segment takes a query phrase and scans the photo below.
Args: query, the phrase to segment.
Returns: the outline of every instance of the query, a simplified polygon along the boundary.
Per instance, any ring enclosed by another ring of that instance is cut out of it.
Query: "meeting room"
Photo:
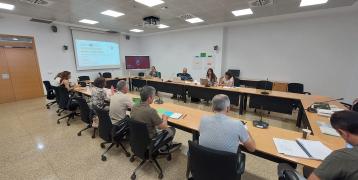
[[[116,180],[149,180],[153,179],[182,180],[358,180],[358,83],[356,74],[358,67],[358,0],[0,0],[0,180]]]

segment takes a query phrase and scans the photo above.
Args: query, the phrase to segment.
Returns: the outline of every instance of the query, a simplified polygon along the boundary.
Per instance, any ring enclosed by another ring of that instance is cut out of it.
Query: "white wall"
[[[42,78],[44,80],[52,80],[55,75],[59,72],[65,70],[72,72],[73,79],[80,75],[90,75],[92,79],[98,76],[98,72],[112,72],[113,76],[123,76],[123,69],[92,70],[86,71],[76,71],[75,60],[72,43],[72,39],[69,27],[65,26],[57,25],[58,29],[58,33],[53,33],[50,29],[50,25],[40,23],[30,22],[29,18],[18,16],[5,14],[1,14],[0,23],[1,25],[0,30],[0,34],[5,34],[30,36],[34,36],[37,50],[37,54]],[[124,63],[124,55],[138,54],[138,39],[132,36],[130,40],[125,40],[124,36],[120,36],[120,44],[121,62]],[[68,45],[69,47],[67,51],[62,50],[62,45]]]
[[[306,90],[318,94],[336,97],[345,97],[349,103],[354,97],[358,97],[358,91],[350,91],[351,84],[357,84],[357,77],[356,75],[358,59],[358,23],[358,12],[351,12],[349,13],[333,13],[328,15],[294,19],[262,23],[258,23],[229,27],[224,35],[225,57],[226,68],[238,68],[242,70],[242,78],[265,79],[266,77],[272,80],[276,80],[290,82],[300,82],[305,84]]]
[[[214,56],[215,56],[215,73],[221,74],[222,48],[223,27],[216,27],[216,28],[182,31],[166,33],[162,33],[154,35],[144,36],[140,38],[141,51],[145,54],[150,56],[151,60],[151,64],[156,66],[157,70],[161,72],[163,78],[170,78],[175,74],[182,71],[182,67],[187,67],[190,74],[197,80],[201,77],[205,76],[205,72],[202,70],[194,70],[192,67],[192,62],[195,56],[199,56],[201,52],[206,52]],[[219,45],[219,51],[214,51],[213,48],[215,45]]]

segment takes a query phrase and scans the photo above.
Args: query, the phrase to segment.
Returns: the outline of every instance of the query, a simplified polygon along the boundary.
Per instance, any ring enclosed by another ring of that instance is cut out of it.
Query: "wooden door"
[[[42,80],[41,80],[39,68],[35,51],[35,49],[31,48],[4,48],[5,56],[7,60],[8,65],[10,74],[10,78],[12,83],[13,91],[15,95],[16,100],[28,99],[31,98],[40,97],[44,95],[43,92]]]
[[[0,89],[0,103],[4,103],[13,101],[15,100],[15,96],[13,90],[12,83],[10,77],[9,70],[6,58],[5,57],[4,48],[1,48],[0,46]]]

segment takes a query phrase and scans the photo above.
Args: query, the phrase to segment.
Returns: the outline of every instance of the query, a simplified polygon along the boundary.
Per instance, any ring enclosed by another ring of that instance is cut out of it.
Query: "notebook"
[[[158,109],[157,110],[158,113],[161,117],[163,114],[173,119],[179,119],[183,116],[182,115],[181,113],[175,113],[173,112],[165,110],[167,109],[160,108]]]
[[[302,139],[292,140],[288,140],[277,138],[273,138],[274,143],[279,153],[291,156],[295,156],[296,157],[314,159],[319,160],[323,160],[333,151],[330,149],[319,141],[306,140]]]
[[[317,121],[317,123],[320,128],[321,133],[333,136],[337,136],[337,137],[341,136],[339,134],[330,124],[319,121]]]

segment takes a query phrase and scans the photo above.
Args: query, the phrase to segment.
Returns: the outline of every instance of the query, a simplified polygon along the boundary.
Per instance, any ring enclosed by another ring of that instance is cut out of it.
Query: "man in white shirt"
[[[110,103],[109,114],[112,120],[112,122],[113,124],[124,119],[126,115],[126,110],[127,112],[128,108],[132,108],[133,104],[132,98],[128,95],[127,96],[128,91],[128,87],[126,81],[122,80],[117,83],[117,92],[112,96],[111,97]]]
[[[236,153],[239,147],[240,143],[249,151],[251,152],[255,151],[256,147],[254,140],[243,124],[240,120],[233,119],[226,115],[230,109],[230,101],[227,95],[219,94],[214,97],[212,101],[213,110],[215,113],[215,115],[203,117],[200,124],[199,130],[200,134],[199,139],[199,144],[206,147],[213,149],[218,150],[229,152]]]

